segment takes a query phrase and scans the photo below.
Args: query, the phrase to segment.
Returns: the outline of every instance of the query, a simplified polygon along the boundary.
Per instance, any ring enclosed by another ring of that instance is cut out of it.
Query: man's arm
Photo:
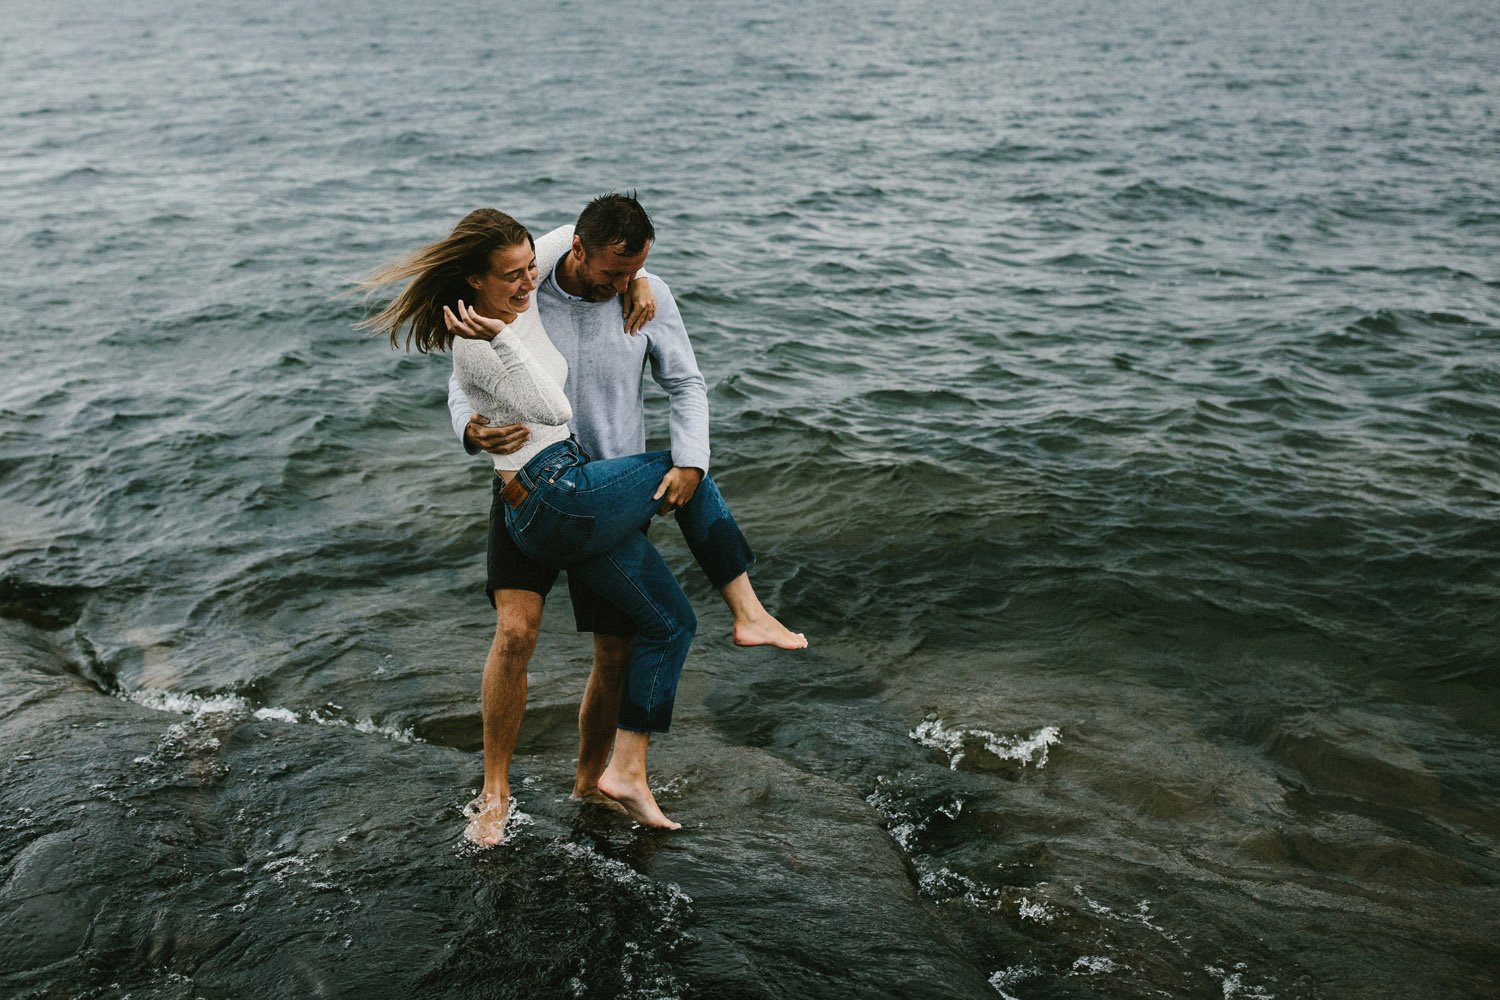
[[[471,444],[464,434],[474,411],[460,385],[456,373],[450,370],[448,385],[448,406],[453,429],[468,454],[477,454],[479,449]]]
[[[455,374],[450,372],[449,382],[448,404],[452,426],[467,453],[473,455],[482,451],[495,454],[509,454],[521,448],[529,438],[529,432],[523,424],[515,424],[498,427],[490,427],[486,418],[474,411],[462,389]]]
[[[678,507],[691,498],[709,467],[709,419],[706,383],[698,367],[682,318],[668,287],[659,279],[652,278],[658,305],[656,317],[642,330],[648,337],[648,358],[654,380],[668,392],[670,403],[669,425],[673,468],[661,483],[655,496],[669,509]]]
[[[546,281],[556,266],[559,260],[571,250],[574,228],[573,224],[567,224],[551,231],[539,238],[535,239],[535,252],[538,269],[538,283]]]

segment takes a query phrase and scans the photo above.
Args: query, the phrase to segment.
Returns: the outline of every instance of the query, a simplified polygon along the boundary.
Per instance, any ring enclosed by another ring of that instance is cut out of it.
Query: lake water
[[[1099,2],[560,4],[485,11],[472,5],[92,4],[11,0],[0,46],[0,825],[0,994],[19,997],[1245,998],[1490,997],[1500,990],[1500,394],[1500,19],[1492,4]],[[481,584],[490,471],[456,446],[444,410],[446,359],[400,354],[356,330],[361,304],[334,296],[385,259],[442,235],[468,209],[493,204],[544,233],[607,189],[638,189],[660,235],[649,266],[673,286],[711,390],[715,474],[761,557],[755,575],[768,605],[814,643],[805,655],[735,650],[721,609],[669,528],[653,532],[701,612],[672,730],[651,755],[664,807],[687,828],[666,836],[567,801],[588,652],[560,590],[547,607],[513,779],[527,821],[505,847],[481,853],[462,843],[460,809],[480,782],[478,673],[494,625]]]

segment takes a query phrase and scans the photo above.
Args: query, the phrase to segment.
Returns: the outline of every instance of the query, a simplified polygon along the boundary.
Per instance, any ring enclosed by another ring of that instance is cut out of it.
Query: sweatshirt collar
[[[557,272],[561,264],[561,259],[548,274],[547,283],[552,291],[564,299],[575,302],[582,302],[586,300],[581,297],[573,295],[565,291],[557,280]]]

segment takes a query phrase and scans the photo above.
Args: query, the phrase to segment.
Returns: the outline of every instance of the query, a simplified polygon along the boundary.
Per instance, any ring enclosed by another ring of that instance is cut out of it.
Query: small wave
[[[904,853],[911,856],[915,853],[919,840],[935,821],[939,822],[956,820],[962,811],[964,803],[962,797],[942,795],[936,801],[914,802],[900,783],[888,780],[884,775],[876,775],[876,789],[866,797],[866,802],[879,813],[885,822],[889,833]]]
[[[54,177],[51,183],[55,184],[65,184],[71,182],[89,182],[105,176],[105,172],[93,167],[85,166],[66,171]]]
[[[1102,956],[1080,956],[1074,962],[1069,974],[1076,975],[1086,975],[1090,976],[1113,973],[1121,970],[1121,966],[1109,958]]]
[[[554,845],[558,852],[581,863],[596,874],[616,883],[662,893],[673,906],[686,907],[694,901],[675,883],[660,883],[637,871],[619,860],[605,856],[588,844],[571,841],[565,841]]]
[[[125,700],[154,710],[192,716],[211,714],[239,714],[249,711],[249,705],[242,697],[231,694],[214,694],[205,696],[154,689],[138,689],[124,695]]]
[[[373,735],[403,743],[423,743],[412,728],[381,724],[368,717],[350,720],[315,709],[302,714],[292,709],[279,706],[253,707],[244,697],[231,693],[219,693],[202,695],[157,689],[143,688],[121,694],[123,699],[150,709],[195,717],[213,714],[247,716],[256,720],[289,724],[311,723],[317,725],[352,729],[362,734]],[[339,706],[327,706],[336,712]]]
[[[378,724],[367,716],[353,721],[336,717],[324,716],[316,710],[308,712],[306,721],[319,725],[351,728],[360,733],[379,736],[399,742],[408,743],[421,742],[411,727],[402,728],[394,726]]]
[[[923,894],[940,902],[959,900],[977,909],[998,910],[1003,906],[1003,895],[1000,889],[986,886],[974,879],[941,865],[934,867],[924,858],[912,858],[914,866],[918,871],[918,888]]]
[[[1467,317],[1456,313],[1382,309],[1362,317],[1346,327],[1347,332],[1380,336],[1407,335],[1417,332],[1412,326],[1423,328],[1468,327],[1477,325]]]
[[[89,592],[85,588],[49,586],[10,576],[0,577],[0,617],[16,619],[46,631],[54,631],[75,623],[81,615],[82,605]]]
[[[1045,902],[1038,900],[1033,900],[1028,897],[1022,897],[1019,901],[1017,908],[1018,916],[1023,920],[1028,920],[1042,924],[1051,924],[1057,915]]]
[[[661,883],[642,874],[624,862],[606,856],[587,843],[565,841],[549,844],[549,850],[566,861],[565,867],[577,866],[585,878],[597,879],[607,887],[611,895],[630,900],[633,908],[655,920],[652,933],[639,940],[625,940],[618,956],[619,987],[612,995],[633,1000],[661,1000],[682,995],[684,986],[669,962],[669,955],[693,939],[685,930],[692,916],[692,900],[676,883]],[[578,987],[584,985],[575,978]]]
[[[1215,966],[1205,966],[1203,970],[1211,976],[1220,979],[1224,1000],[1238,1000],[1238,998],[1254,998],[1254,1000],[1274,1000],[1275,994],[1269,993],[1262,986],[1248,986],[1243,982],[1247,969],[1246,963],[1237,963],[1232,971]]]
[[[1038,770],[1046,766],[1051,746],[1061,741],[1060,730],[1055,726],[1045,726],[1026,736],[1001,736],[984,729],[948,729],[940,718],[930,716],[909,734],[910,738],[925,746],[940,750],[948,756],[950,768],[955,770],[968,753],[967,744],[971,741],[982,741],[983,749],[1001,760],[1015,761],[1023,767],[1033,763]]]
[[[1021,1000],[1007,990],[1008,988],[1025,981],[1039,977],[1043,973],[1038,968],[1026,966],[1018,966],[997,971],[990,976],[989,983],[1005,1000]]]
[[[1144,180],[1129,185],[1113,195],[1116,200],[1127,202],[1148,203],[1187,208],[1200,208],[1209,206],[1244,207],[1246,203],[1233,197],[1217,194],[1188,186],[1167,186],[1151,180]]]

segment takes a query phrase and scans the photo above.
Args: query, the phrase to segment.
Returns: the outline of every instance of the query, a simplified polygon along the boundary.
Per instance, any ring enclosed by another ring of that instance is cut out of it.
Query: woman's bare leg
[[[742,573],[721,588],[721,595],[734,616],[733,641],[740,646],[769,645],[788,650],[807,648],[808,642],[803,634],[790,631],[765,609],[756,595],[747,573]]]
[[[609,764],[598,783],[599,791],[624,807],[633,819],[645,826],[671,830],[679,829],[681,825],[667,818],[657,804],[647,782],[646,757],[650,735],[621,729],[616,731],[614,751]]]

